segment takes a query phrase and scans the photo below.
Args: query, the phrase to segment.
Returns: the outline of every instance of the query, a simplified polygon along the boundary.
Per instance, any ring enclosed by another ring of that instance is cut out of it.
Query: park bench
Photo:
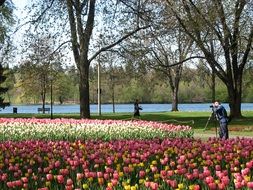
[[[50,108],[44,108],[44,111],[49,113],[50,112]],[[38,108],[38,113],[43,112],[43,108]]]

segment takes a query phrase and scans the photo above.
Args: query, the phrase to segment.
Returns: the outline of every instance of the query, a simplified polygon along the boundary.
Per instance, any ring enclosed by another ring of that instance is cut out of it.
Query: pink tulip
[[[79,182],[84,176],[84,174],[82,173],[78,173],[76,174],[76,178]]]
[[[247,168],[250,169],[253,167],[253,162],[249,161],[251,162],[247,162],[246,165]]]
[[[193,190],[200,190],[200,186],[198,185],[194,185]]]
[[[156,166],[152,166],[151,169],[152,172],[155,173],[159,170],[158,169]]]
[[[173,170],[169,170],[168,169],[167,174],[169,177],[174,175],[174,171]]]
[[[227,176],[223,176],[221,179],[222,183],[226,186],[229,185],[230,181],[229,177]]]
[[[249,168],[244,168],[246,169],[242,169],[241,172],[243,176],[245,176],[249,174],[250,170]]]
[[[110,178],[109,174],[108,173],[104,173],[104,179],[107,180]]]
[[[146,172],[142,170],[140,170],[139,173],[139,178],[144,178],[146,174]]]
[[[65,183],[64,182],[64,176],[62,175],[57,175],[57,182],[61,184]]]
[[[145,187],[149,188],[150,186],[150,182],[149,181],[145,181],[144,186],[145,184]]]
[[[123,168],[123,172],[127,174],[130,172],[129,167],[124,166]]]
[[[167,175],[167,171],[165,170],[161,170],[160,173],[162,177],[168,176]]]
[[[150,182],[150,188],[153,190],[157,190],[159,187],[158,183],[152,182]]]
[[[212,182],[208,184],[208,186],[210,189],[211,190],[216,190],[217,188],[216,184],[213,182]]]
[[[2,175],[1,180],[4,181],[6,181],[8,177],[9,176],[5,173],[3,174]]]
[[[6,183],[8,188],[13,188],[15,186],[14,182],[10,181]]]
[[[170,180],[167,182],[169,182],[168,186],[169,184],[172,188],[176,188],[177,186],[178,185],[176,180]]]
[[[209,176],[205,178],[206,183],[209,184],[214,182],[214,180],[212,176]]]
[[[119,174],[116,172],[114,172],[113,175],[113,179],[114,179],[118,180],[119,178]]]
[[[203,175],[206,177],[211,175],[211,172],[207,169],[203,171]]]
[[[118,180],[116,179],[111,179],[111,182],[113,186],[117,186],[118,182]]]
[[[248,182],[247,185],[248,188],[253,189],[253,182]]]
[[[56,168],[59,168],[61,164],[59,160],[57,160],[54,165]]]
[[[14,185],[18,187],[24,186],[23,185],[23,184],[21,180],[16,180],[15,182],[14,180]]]
[[[224,190],[226,188],[225,184],[221,183],[218,184],[218,189],[220,190]]]
[[[221,171],[221,166],[219,165],[215,165],[215,170],[217,171]]]
[[[235,182],[235,188],[237,189],[241,189],[243,186],[241,182]]]
[[[28,183],[24,183],[23,185],[23,189],[28,189]]]
[[[28,183],[28,178],[26,177],[22,177],[21,179],[23,183]]]
[[[51,181],[52,181],[54,177],[53,176],[52,174],[46,174],[46,180]]]
[[[65,190],[73,190],[73,189],[72,185],[68,186],[67,184],[65,187]]]

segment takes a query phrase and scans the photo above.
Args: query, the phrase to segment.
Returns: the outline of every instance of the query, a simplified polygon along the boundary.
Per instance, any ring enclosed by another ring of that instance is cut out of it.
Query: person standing
[[[228,129],[228,118],[226,109],[221,104],[219,101],[215,101],[213,104],[213,110],[217,119],[219,122],[220,129],[219,131],[219,135],[221,139],[227,139],[229,138]]]
[[[140,117],[140,111],[138,110],[142,110],[142,107],[139,106],[139,101],[137,98],[134,104],[134,117]]]

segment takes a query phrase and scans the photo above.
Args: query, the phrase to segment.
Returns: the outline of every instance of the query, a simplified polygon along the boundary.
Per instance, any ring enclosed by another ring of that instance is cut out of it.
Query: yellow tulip
[[[184,185],[185,184],[182,183],[178,184],[178,188],[181,190],[182,189],[184,189]]]
[[[83,189],[89,189],[89,188],[88,184],[83,184]]]

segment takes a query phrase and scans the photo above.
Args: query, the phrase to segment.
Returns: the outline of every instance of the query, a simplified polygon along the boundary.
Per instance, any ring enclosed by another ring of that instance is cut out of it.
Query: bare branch
[[[94,59],[102,52],[106,51],[111,48],[117,45],[123,41],[124,40],[136,33],[140,30],[145,29],[150,27],[150,25],[146,26],[138,28],[131,32],[127,34],[115,42],[107,46],[102,48],[93,55],[89,60],[90,63],[93,59]]]
[[[165,68],[168,68],[176,66],[182,64],[187,61],[189,61],[189,60],[198,58],[199,59],[207,59],[205,57],[201,56],[191,56],[193,57],[189,57],[183,60],[173,64],[167,65],[169,66],[165,65],[159,65]]]
[[[241,69],[243,69],[246,63],[247,63],[247,59],[249,54],[252,49],[251,45],[252,47],[253,35],[253,26],[251,26],[251,32],[249,36],[248,42],[246,48],[246,49],[243,56],[242,61],[239,67]]]
[[[60,48],[66,44],[71,42],[71,40],[67,40],[69,41],[66,41],[60,44],[53,52],[42,58],[43,59],[47,58],[51,56],[55,53],[60,49],[62,49]]]
[[[52,1],[49,6],[46,7],[45,10],[42,11],[42,12],[36,19],[28,21],[18,26],[17,27],[14,31],[13,34],[14,34],[18,31],[24,26],[28,24],[34,24],[40,20],[45,13],[46,15],[46,13],[52,6],[55,0],[52,0]]]

